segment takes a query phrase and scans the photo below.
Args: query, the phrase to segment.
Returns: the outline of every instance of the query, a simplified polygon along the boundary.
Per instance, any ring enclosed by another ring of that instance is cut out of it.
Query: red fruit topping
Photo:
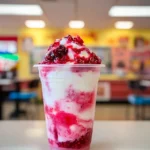
[[[78,44],[83,45],[84,41],[78,36],[77,36],[75,37],[74,38],[74,42]]]
[[[65,46],[61,45],[59,46],[55,49],[51,51],[50,49],[49,52],[45,57],[45,60],[41,63],[46,64],[48,64],[59,63],[57,64],[61,63],[59,64],[65,63],[68,58],[67,57],[68,50]]]
[[[55,41],[52,46],[53,47],[58,47],[59,45],[59,41]]]
[[[84,58],[76,57],[75,59],[75,63],[78,64],[85,64],[87,60]]]
[[[78,36],[73,37],[70,35],[69,35],[61,39],[56,40],[48,49],[48,52],[44,60],[40,63],[43,64],[64,64],[68,63],[79,64],[99,64],[101,63],[101,59],[93,53],[84,45],[83,46],[84,41]],[[82,51],[85,51],[88,55],[85,57],[81,55],[80,55]],[[71,54],[72,52],[73,58],[68,56],[68,48]],[[65,45],[60,45],[60,43],[63,44]],[[63,39],[65,38],[68,40],[65,40]],[[63,40],[65,41],[61,41],[63,42],[60,41]]]
[[[101,64],[101,60],[98,58],[100,57],[98,57],[93,53],[89,54],[90,56],[87,58],[78,56],[78,54],[75,58],[75,64]]]
[[[99,59],[93,52],[89,58],[88,63],[91,64],[101,64],[101,59]]]
[[[69,43],[73,41],[73,39],[71,35],[69,35],[64,38],[67,38]]]

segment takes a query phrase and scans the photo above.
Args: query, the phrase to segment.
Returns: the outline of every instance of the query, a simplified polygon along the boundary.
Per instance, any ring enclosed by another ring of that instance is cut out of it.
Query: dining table
[[[150,121],[95,121],[94,124],[93,131],[93,135],[91,145],[91,149],[89,150],[150,150]],[[49,147],[47,137],[45,121],[41,120],[42,121],[0,121],[0,150],[50,150]]]

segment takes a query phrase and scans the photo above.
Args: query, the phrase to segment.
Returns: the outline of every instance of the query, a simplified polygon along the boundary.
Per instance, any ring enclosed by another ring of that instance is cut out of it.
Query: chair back
[[[137,81],[129,81],[128,84],[129,88],[134,91],[137,90],[141,91],[141,92],[146,90],[147,88],[147,87],[140,84],[140,80],[135,80]]]

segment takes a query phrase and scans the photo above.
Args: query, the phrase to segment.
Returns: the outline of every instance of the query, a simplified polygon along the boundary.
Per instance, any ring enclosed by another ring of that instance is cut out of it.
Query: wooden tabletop
[[[93,137],[91,146],[91,150],[150,150],[150,122],[148,121],[142,122],[131,121],[133,122],[127,121],[95,121]],[[0,124],[0,150],[49,150],[48,145],[47,137],[45,127],[45,122],[43,121],[1,121]]]

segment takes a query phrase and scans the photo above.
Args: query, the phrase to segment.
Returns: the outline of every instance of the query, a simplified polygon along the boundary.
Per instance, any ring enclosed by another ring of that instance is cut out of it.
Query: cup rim
[[[35,67],[97,67],[98,68],[105,67],[105,64],[36,64],[32,66]]]

